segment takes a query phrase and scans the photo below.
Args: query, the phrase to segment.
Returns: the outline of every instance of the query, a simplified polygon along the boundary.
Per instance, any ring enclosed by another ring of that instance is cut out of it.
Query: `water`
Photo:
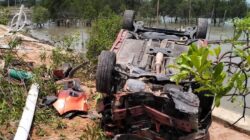
[[[87,41],[89,37],[87,33],[85,28],[75,27],[69,27],[71,28],[63,27],[58,27],[52,24],[52,25],[45,24],[44,28],[39,29],[37,28],[30,30],[30,34],[34,37],[40,40],[46,41],[51,43],[55,45],[53,46],[60,46],[64,37],[72,36],[76,36],[76,38],[73,42],[71,46],[71,48],[77,52],[85,53],[86,51],[86,41]]]
[[[211,27],[210,39],[212,40],[225,39],[230,39],[234,36],[233,35],[234,30],[232,26],[228,25],[227,25],[223,27]],[[226,109],[231,110],[237,113],[242,114],[243,110],[242,106],[243,104],[243,102],[242,97],[238,97],[235,103],[231,103],[229,100],[230,97],[225,97],[222,99],[221,106],[221,107]],[[222,53],[231,50],[231,44],[223,44],[221,45],[222,49]],[[247,102],[247,106],[250,106],[250,95],[245,99],[249,102]],[[250,109],[246,110],[246,115],[250,116]],[[245,35],[243,35],[239,38],[242,39],[246,39]],[[234,60],[235,62],[239,62],[241,60]],[[212,47],[216,46],[218,45],[212,45]],[[249,83],[248,86],[249,88]]]

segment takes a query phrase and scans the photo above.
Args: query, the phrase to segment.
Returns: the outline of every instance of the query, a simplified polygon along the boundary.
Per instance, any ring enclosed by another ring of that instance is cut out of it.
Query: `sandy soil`
[[[224,126],[222,123],[215,121],[213,121],[212,125],[209,130],[210,134],[210,140],[250,140],[250,136],[248,135],[235,130]]]
[[[17,47],[17,55],[22,58],[27,62],[34,62],[35,65],[40,65],[44,64],[48,65],[51,64],[51,60],[50,57],[52,53],[53,46],[52,46],[45,44],[40,43],[39,41],[34,39],[30,37],[25,36],[19,33],[15,34],[17,35],[5,34],[7,33],[7,29],[5,26],[1,25],[0,26],[0,46],[2,45],[6,45],[16,36],[21,38],[22,40],[22,44]],[[46,55],[46,59],[43,63],[43,61],[41,61],[40,56],[41,54],[45,54]]]
[[[33,130],[32,135],[32,140],[79,140],[81,136],[86,129],[86,127],[87,125],[92,126],[96,124],[92,121],[92,120],[79,117],[75,117],[75,118],[71,120],[65,119],[62,120],[62,122],[64,126],[63,128],[57,128],[57,126],[51,127],[43,126],[39,126],[41,127],[43,132],[39,132],[40,130],[41,129],[37,129]],[[44,133],[44,136],[39,136],[37,135],[41,135],[41,133]]]

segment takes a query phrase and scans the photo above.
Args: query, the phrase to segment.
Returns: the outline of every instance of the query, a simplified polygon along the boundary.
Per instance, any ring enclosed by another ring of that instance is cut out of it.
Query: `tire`
[[[133,28],[133,24],[135,17],[135,11],[131,10],[125,10],[123,17],[123,24],[122,25],[123,29],[132,30],[133,30],[134,26]]]
[[[116,54],[114,52],[106,51],[102,51],[99,57],[98,58],[98,63],[96,75],[96,88],[97,92],[105,93],[110,94],[111,94],[114,82],[113,73],[114,67],[116,63]]]
[[[198,21],[197,29],[196,38],[199,39],[206,39],[207,32],[208,28],[208,20],[204,18],[199,18]]]

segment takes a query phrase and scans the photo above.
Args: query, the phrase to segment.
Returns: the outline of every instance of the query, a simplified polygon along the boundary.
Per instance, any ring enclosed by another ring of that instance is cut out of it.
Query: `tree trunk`
[[[165,19],[165,15],[163,18],[165,28],[167,28],[167,25]]]
[[[214,16],[214,25],[215,27],[217,22],[216,21],[216,16]]]

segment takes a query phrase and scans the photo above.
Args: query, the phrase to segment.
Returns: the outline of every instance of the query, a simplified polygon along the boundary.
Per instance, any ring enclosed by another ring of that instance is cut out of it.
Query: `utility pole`
[[[10,6],[9,3],[10,5],[9,0],[8,1],[8,7]]]
[[[159,0],[157,2],[157,26],[159,26],[159,2],[160,4]]]

